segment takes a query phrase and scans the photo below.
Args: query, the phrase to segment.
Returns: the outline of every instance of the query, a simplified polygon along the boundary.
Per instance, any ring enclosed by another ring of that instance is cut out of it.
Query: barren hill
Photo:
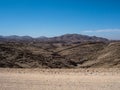
[[[64,35],[59,37],[47,38],[43,38],[39,41],[33,38],[24,36],[24,39],[22,40],[29,40],[28,42],[26,41],[21,41],[17,36],[17,40],[13,40],[15,39],[13,37],[11,41],[6,40],[7,38],[2,37],[0,40],[0,67],[20,68],[90,68],[97,67],[108,68],[113,67],[117,68],[120,67],[120,42],[111,42],[106,39],[102,38],[85,36],[83,36],[76,34],[69,35],[71,34],[67,35]]]

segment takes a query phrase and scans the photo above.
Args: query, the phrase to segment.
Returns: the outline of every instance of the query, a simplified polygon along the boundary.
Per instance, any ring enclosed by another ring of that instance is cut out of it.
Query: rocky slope
[[[11,38],[13,39],[9,41],[1,39],[0,42],[0,67],[21,68],[94,68],[98,67],[105,68],[111,68],[111,67],[115,68],[119,68],[120,66],[120,42],[111,42],[106,39],[100,38],[90,41],[88,40],[87,42],[84,38],[84,41],[82,40],[78,37],[70,35],[65,35],[55,38],[57,37],[53,37],[57,40],[54,40],[54,42],[50,40],[51,38],[47,41],[34,41],[36,40],[25,41],[13,40],[15,38]],[[25,37],[25,39],[24,40],[28,39],[30,37]],[[57,39],[60,38],[59,40]]]

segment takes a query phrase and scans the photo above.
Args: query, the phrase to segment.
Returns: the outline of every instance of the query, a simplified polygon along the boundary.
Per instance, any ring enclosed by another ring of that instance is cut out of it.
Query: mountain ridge
[[[27,36],[23,36],[22,38],[18,36],[12,36],[6,37],[9,39],[6,39],[2,37],[0,37],[0,67],[7,68],[112,68],[120,68],[120,41],[111,41],[107,39],[93,36],[93,37],[88,36],[84,35],[74,34],[67,34],[62,36],[47,38],[48,37],[40,37],[35,39],[31,37]]]
[[[43,36],[35,38],[34,38],[30,36],[19,36],[15,35],[7,36],[0,36],[0,40],[11,41],[34,41],[49,42],[80,42],[93,41],[93,42],[96,41],[110,41],[108,39],[100,37],[92,36],[83,35],[79,34],[66,34],[64,35],[52,37],[47,37]]]

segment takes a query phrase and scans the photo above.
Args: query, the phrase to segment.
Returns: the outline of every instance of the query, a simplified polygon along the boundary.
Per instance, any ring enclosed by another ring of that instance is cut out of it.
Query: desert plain
[[[120,70],[118,69],[100,69],[102,68],[98,69],[17,69],[1,68],[0,71],[0,90],[120,90]]]

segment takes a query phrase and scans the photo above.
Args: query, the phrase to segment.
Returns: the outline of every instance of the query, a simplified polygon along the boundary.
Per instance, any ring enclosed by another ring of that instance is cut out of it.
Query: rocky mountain
[[[112,68],[119,68],[120,66],[120,42],[119,40],[115,41],[111,41],[107,39],[99,37],[93,36],[89,36],[77,34],[68,34],[60,36],[50,38],[46,37],[43,37],[33,38],[29,36],[15,36],[17,35],[9,36],[0,36],[0,67],[15,68]]]
[[[108,39],[103,38],[94,36],[90,36],[77,34],[66,34],[61,36],[50,38],[51,41],[56,41],[69,42],[74,42],[72,43],[77,42],[85,42],[89,41],[93,42],[102,41],[108,41]]]
[[[82,35],[74,34],[68,34],[62,36],[50,38],[43,37],[43,38],[36,39],[29,37],[20,37],[16,36],[4,37],[0,37],[0,67],[6,68],[4,67],[11,68],[119,68],[120,66],[120,42],[118,41],[108,41],[107,39],[96,37],[91,37]]]
[[[93,42],[100,41],[104,41],[104,42],[109,40],[104,38],[94,36],[90,36],[77,34],[66,34],[64,35],[50,38],[46,37],[42,36],[44,37],[33,38],[29,36],[18,36],[14,35],[10,36],[0,36],[0,40],[9,41],[26,41],[29,42],[27,41],[33,42],[31,41],[42,42],[59,42],[70,43],[85,42],[89,41]]]
[[[10,36],[0,36],[0,41],[4,41],[2,40],[7,41],[33,41],[34,39],[32,37],[28,36],[22,36],[12,35]]]

